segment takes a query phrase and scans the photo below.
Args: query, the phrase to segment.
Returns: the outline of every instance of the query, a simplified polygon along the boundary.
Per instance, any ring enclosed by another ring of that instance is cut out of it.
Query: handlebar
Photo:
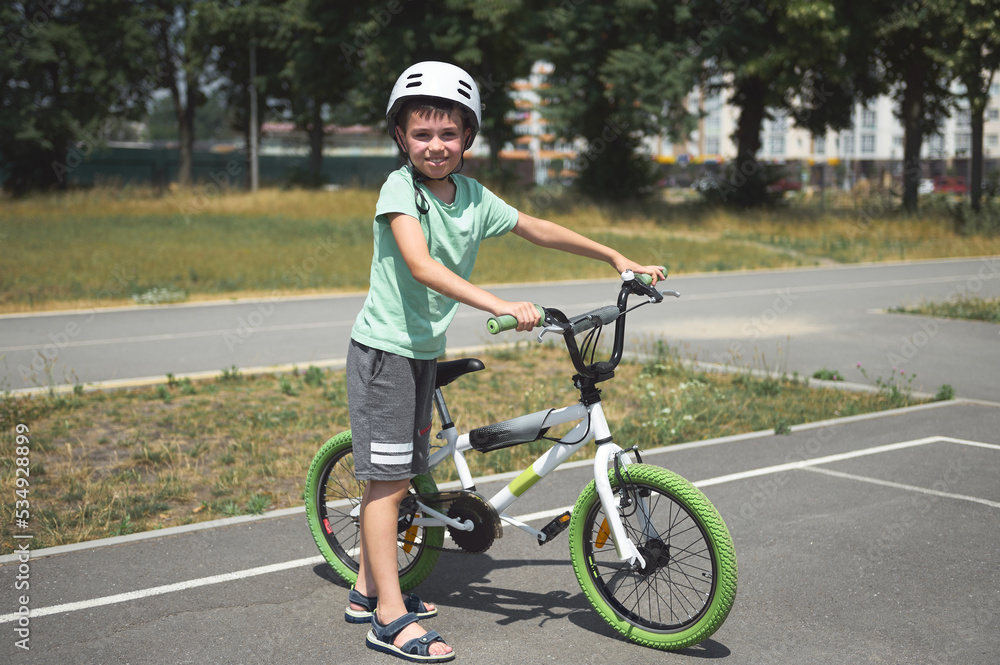
[[[558,309],[535,306],[543,316],[544,330],[538,336],[540,341],[545,333],[554,332],[562,335],[573,363],[578,372],[574,380],[582,392],[589,390],[597,383],[611,378],[623,355],[625,330],[625,317],[628,311],[628,299],[630,295],[646,296],[647,301],[638,305],[662,302],[665,295],[680,296],[676,291],[661,292],[652,287],[652,276],[625,271],[622,275],[622,282],[616,305],[608,305],[579,316],[569,318]],[[596,343],[592,345],[589,337],[585,340],[583,352],[577,345],[576,336],[580,333],[612,323],[616,323],[613,350],[608,361],[593,363],[593,353]],[[494,334],[517,327],[516,317],[505,315],[490,318],[487,325],[490,332]],[[588,347],[591,351],[591,360],[589,364],[584,360]]]
[[[615,321],[621,312],[617,306],[609,305],[576,317],[570,320],[573,334],[576,335],[599,325],[606,325]],[[650,286],[652,282],[652,276],[647,274],[638,274],[627,280],[623,277],[625,281],[639,282],[642,284],[635,284],[641,294],[649,296],[653,302],[660,302],[664,296]],[[517,328],[517,319],[511,315],[502,315],[498,317],[490,317],[487,322],[487,329],[492,334],[513,330]],[[540,312],[542,322],[538,327],[543,326],[549,317],[545,308],[535,304],[536,309]]]

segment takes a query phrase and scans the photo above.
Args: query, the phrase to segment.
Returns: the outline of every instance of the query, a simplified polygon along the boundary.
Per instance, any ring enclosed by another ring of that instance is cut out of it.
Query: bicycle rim
[[[705,496],[686,480],[664,469],[647,465],[630,465],[624,483],[628,495],[645,506],[633,505],[623,511],[622,520],[627,533],[648,563],[643,569],[635,570],[626,562],[620,561],[608,528],[606,518],[593,482],[584,491],[574,509],[570,530],[571,557],[578,580],[592,605],[612,627],[633,641],[660,649],[681,649],[707,639],[725,620],[735,599],[737,572],[736,560],[728,530],[718,513]],[[613,470],[609,475],[616,494],[622,492]]]
[[[357,511],[364,489],[364,482],[355,478],[350,432],[345,432],[330,439],[317,454],[310,468],[307,484],[307,515],[311,531],[320,551],[337,574],[349,584],[354,584],[359,569],[360,539]],[[437,527],[431,528],[412,526],[400,532],[397,556],[401,590],[406,591],[421,583],[432,570],[440,554],[434,547],[440,547],[443,542],[443,528]],[[436,493],[436,484],[428,475],[420,475],[411,480],[411,493]]]

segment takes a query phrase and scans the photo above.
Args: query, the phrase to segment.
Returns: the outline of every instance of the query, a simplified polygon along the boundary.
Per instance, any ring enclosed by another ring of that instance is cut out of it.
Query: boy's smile
[[[410,116],[404,136],[407,151],[415,168],[430,179],[446,178],[457,166],[463,154],[465,141],[470,129],[462,129],[462,118],[458,112],[453,112],[450,116],[439,114],[426,114],[414,113]]]

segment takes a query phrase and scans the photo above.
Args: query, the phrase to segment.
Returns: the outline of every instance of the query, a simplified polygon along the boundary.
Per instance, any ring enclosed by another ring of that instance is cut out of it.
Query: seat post
[[[436,388],[434,395],[434,403],[442,422],[441,429],[445,429],[454,427],[454,423],[452,421],[442,392],[440,388]]]

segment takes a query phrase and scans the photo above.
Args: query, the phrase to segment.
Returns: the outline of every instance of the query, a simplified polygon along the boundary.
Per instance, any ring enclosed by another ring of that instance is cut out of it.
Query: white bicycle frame
[[[620,498],[613,493],[607,473],[616,454],[625,452],[611,441],[611,434],[600,401],[587,405],[580,403],[551,411],[544,419],[543,429],[577,421],[581,421],[488,501],[498,513],[501,520],[530,534],[543,543],[548,539],[545,534],[509,516],[505,512],[521,495],[563,463],[574,453],[593,440],[608,441],[597,447],[593,466],[596,488],[605,513],[611,537],[619,558],[634,567],[645,567],[645,561],[626,532],[619,514]],[[456,427],[452,425],[441,430],[436,437],[445,443],[431,455],[428,466],[432,469],[449,457],[453,460],[463,488],[472,491],[474,482],[464,456],[465,452],[473,449],[469,433],[458,434]],[[472,520],[463,522],[449,517],[417,501],[421,512],[429,517],[414,518],[413,523],[422,526],[447,526],[462,530],[473,530]],[[439,388],[435,393],[435,402],[444,423],[452,423],[443,395]],[[627,453],[621,455],[622,464],[626,465],[632,462]]]

